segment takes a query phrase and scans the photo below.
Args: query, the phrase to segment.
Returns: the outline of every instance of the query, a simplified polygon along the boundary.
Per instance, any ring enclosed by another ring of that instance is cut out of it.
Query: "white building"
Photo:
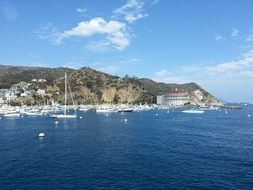
[[[158,105],[175,106],[182,106],[190,102],[190,98],[188,93],[187,92],[183,93],[181,92],[178,92],[174,93],[170,93],[163,95],[157,96],[157,103]]]
[[[44,96],[46,94],[45,90],[41,89],[39,89],[38,88],[37,93],[39,96]]]
[[[47,82],[47,80],[45,79],[38,79],[38,82],[43,83],[43,82]]]
[[[5,103],[3,98],[1,96],[0,98],[0,104],[4,104]]]
[[[11,101],[16,99],[16,97],[17,97],[15,93],[11,91],[10,91],[5,94],[5,98],[7,101]]]

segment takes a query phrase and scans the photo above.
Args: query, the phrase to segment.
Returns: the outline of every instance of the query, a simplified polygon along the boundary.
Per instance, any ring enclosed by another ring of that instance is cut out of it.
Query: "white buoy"
[[[158,116],[157,112],[155,115]]]
[[[249,113],[248,115],[249,119],[251,116]]]
[[[124,122],[127,122],[129,120],[125,119],[124,118]]]
[[[110,115],[106,114],[107,117]]]
[[[60,122],[56,121],[55,120],[55,124],[58,124]]]
[[[0,116],[0,121],[2,119]]]
[[[22,118],[25,116],[21,115],[21,119]]]
[[[81,116],[78,118],[82,119],[84,117]]]
[[[167,113],[169,114],[170,112],[168,109]]]
[[[43,133],[41,133],[37,136],[41,137],[45,137],[45,134]]]

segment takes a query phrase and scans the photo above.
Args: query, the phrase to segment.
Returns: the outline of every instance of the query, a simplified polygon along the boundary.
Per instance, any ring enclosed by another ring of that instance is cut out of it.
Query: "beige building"
[[[157,96],[157,103],[158,105],[175,106],[182,106],[190,102],[190,97],[188,93],[186,92],[177,92],[173,93],[169,93],[164,95]]]

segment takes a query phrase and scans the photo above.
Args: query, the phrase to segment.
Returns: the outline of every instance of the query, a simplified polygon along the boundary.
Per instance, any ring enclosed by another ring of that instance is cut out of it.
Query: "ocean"
[[[78,119],[58,120],[59,124],[55,124],[56,119],[47,116],[25,117],[18,119],[8,119],[1,116],[0,125],[0,189],[6,190],[23,189],[127,189],[228,189],[253,189],[253,105],[248,105],[239,110],[228,110],[226,115],[224,110],[219,111],[209,110],[202,114],[185,114],[179,109],[169,110],[153,110],[140,112],[124,113],[99,114],[92,111],[78,113]],[[40,132],[45,133],[45,138],[37,138]]]

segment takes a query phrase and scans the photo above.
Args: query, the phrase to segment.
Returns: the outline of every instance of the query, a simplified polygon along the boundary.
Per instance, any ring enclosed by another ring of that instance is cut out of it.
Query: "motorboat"
[[[191,109],[187,110],[183,110],[182,112],[184,113],[197,114],[202,114],[205,112],[203,110]]]
[[[100,106],[96,108],[96,112],[99,113],[104,113],[117,112],[117,110],[115,108],[107,106]]]
[[[121,112],[133,112],[133,109],[131,108],[120,108],[116,111]]]

